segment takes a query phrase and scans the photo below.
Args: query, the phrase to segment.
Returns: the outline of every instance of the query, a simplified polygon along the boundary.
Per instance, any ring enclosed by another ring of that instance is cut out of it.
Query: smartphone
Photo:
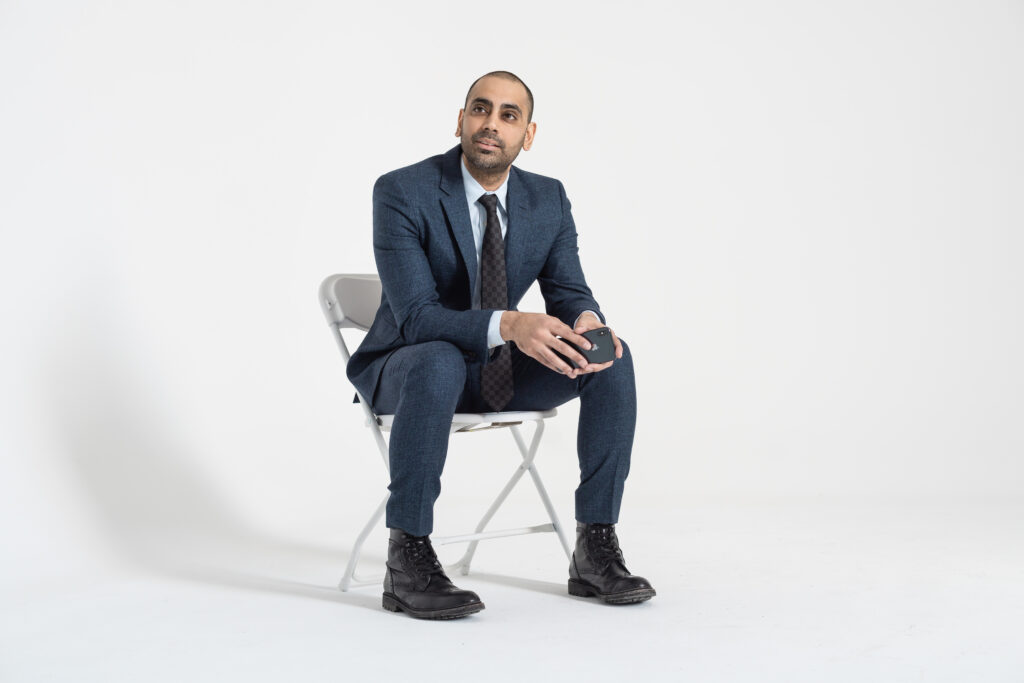
[[[611,330],[607,327],[602,327],[585,332],[581,335],[591,342],[591,349],[583,349],[563,338],[564,342],[576,350],[587,359],[588,363],[604,363],[615,359],[615,348]],[[574,361],[555,351],[558,355],[572,367],[579,367]]]

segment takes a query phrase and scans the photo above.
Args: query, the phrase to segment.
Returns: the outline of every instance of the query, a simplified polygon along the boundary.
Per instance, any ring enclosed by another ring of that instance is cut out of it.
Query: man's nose
[[[487,118],[484,123],[484,127],[488,129],[496,132],[498,129],[498,125],[500,114],[496,111],[492,111],[490,115]]]

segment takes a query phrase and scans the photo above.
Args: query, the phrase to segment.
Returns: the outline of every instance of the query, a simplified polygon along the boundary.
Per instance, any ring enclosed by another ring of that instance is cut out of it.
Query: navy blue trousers
[[[434,503],[440,493],[440,481],[447,453],[452,415],[457,412],[490,412],[479,396],[481,362],[467,362],[461,350],[447,341],[434,341],[402,347],[389,356],[372,402],[376,413],[395,415],[389,441],[390,493],[386,514],[387,526],[416,536],[432,533]],[[636,421],[636,396],[633,364],[629,348],[622,339],[623,357],[604,370],[571,379],[545,367],[511,344],[515,394],[504,411],[551,409],[578,397],[581,403],[577,439],[580,481],[575,493],[576,521],[588,523],[616,523],[629,466]]]

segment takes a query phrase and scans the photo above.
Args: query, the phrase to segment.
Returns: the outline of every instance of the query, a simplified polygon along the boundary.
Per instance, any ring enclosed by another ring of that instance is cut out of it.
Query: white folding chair
[[[434,545],[468,542],[469,546],[461,558],[447,569],[458,569],[463,575],[467,575],[479,540],[544,532],[556,532],[567,557],[571,559],[571,549],[567,537],[535,466],[534,461],[544,429],[544,420],[558,414],[555,409],[543,411],[495,412],[473,414],[457,413],[453,416],[450,432],[472,432],[495,428],[510,428],[523,460],[477,525],[473,533],[432,538]],[[346,364],[350,355],[341,331],[345,327],[365,331],[369,329],[381,300],[382,287],[377,274],[336,274],[326,278],[320,286],[320,304]],[[550,522],[533,526],[485,532],[485,527],[526,471],[530,475],[547,512]],[[339,584],[340,590],[346,591],[353,586],[379,584],[384,577],[365,578],[357,575],[356,570],[363,544],[368,536],[381,520],[390,494],[386,494],[357,537],[344,574]],[[382,434],[392,426],[394,415],[376,415],[368,401],[357,391],[357,395],[383,460],[385,468],[389,469],[388,447]],[[534,422],[535,426],[530,444],[526,443],[519,426],[525,422]]]

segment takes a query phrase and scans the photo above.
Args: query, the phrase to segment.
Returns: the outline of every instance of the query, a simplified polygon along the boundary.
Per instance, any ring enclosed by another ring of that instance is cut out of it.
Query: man
[[[477,612],[485,607],[475,593],[456,588],[443,571],[429,540],[453,413],[551,409],[579,396],[581,403],[577,444],[582,478],[576,493],[577,542],[570,566],[569,593],[579,596],[595,596],[611,604],[639,603],[656,595],[649,583],[626,570],[614,529],[629,465],[636,418],[636,399],[632,361],[627,344],[613,335],[616,360],[592,365],[566,341],[588,350],[591,344],[580,333],[605,326],[605,320],[584,279],[578,256],[577,234],[561,182],[510,166],[521,150],[531,148],[536,130],[532,93],[516,75],[499,70],[479,78],[470,88],[455,131],[462,143],[445,153],[379,177],[373,191],[373,246],[384,295],[371,328],[347,366],[348,377],[378,413],[395,414],[389,447],[391,483],[386,520],[390,531],[383,607],[422,618],[456,618]],[[546,314],[516,311],[516,305],[536,279],[546,302]],[[558,353],[580,366],[569,365]]]

